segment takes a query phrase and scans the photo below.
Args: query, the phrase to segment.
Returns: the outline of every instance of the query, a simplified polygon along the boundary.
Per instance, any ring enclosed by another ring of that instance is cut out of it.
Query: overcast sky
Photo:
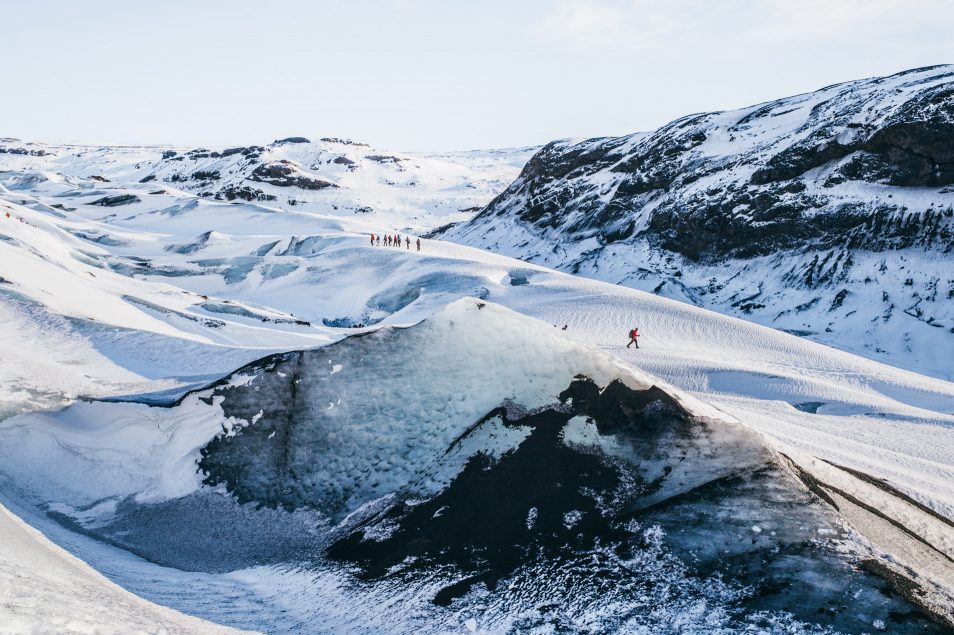
[[[17,0],[0,3],[4,23],[0,35],[0,135],[42,141],[208,145],[264,143],[289,135],[350,137],[395,150],[465,149],[539,144],[556,138],[613,135],[651,129],[687,113],[739,107],[848,80],[954,61],[954,2],[943,0],[347,0],[164,0],[160,2],[47,0]]]

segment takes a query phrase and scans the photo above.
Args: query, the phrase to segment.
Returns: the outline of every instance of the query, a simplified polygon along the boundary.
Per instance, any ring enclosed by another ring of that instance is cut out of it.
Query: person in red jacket
[[[629,348],[633,344],[635,344],[637,349],[639,348],[637,339],[638,340],[639,335],[638,330],[639,329],[634,327],[629,334],[630,340],[626,347]]]
[[[372,232],[370,236],[371,246],[373,247],[375,244],[375,237],[373,233]]]

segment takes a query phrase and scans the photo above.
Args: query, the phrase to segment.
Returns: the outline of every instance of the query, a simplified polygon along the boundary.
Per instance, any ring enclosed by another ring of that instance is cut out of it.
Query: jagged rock
[[[25,148],[4,148],[0,147],[0,154],[9,154],[33,156],[45,156],[50,153],[39,149],[33,150],[29,150]],[[13,139],[7,139],[9,140],[16,141]]]
[[[263,182],[282,187],[298,187],[303,189],[318,190],[330,187],[337,187],[334,183],[325,180],[303,175],[295,165],[287,161],[280,161],[259,165],[252,173],[248,180]]]
[[[97,205],[107,207],[113,207],[125,205],[133,203],[141,202],[141,200],[138,196],[131,194],[119,194],[121,195],[106,196],[90,203],[92,205]]]
[[[369,160],[381,163],[395,163],[405,160],[399,157],[388,155],[381,155],[373,154],[371,155],[366,155],[365,158]]]
[[[277,199],[274,195],[266,194],[262,190],[245,186],[237,186],[233,185],[223,189],[214,197],[220,200],[224,197],[227,201],[232,201],[236,199],[241,199],[247,201],[273,201]]]

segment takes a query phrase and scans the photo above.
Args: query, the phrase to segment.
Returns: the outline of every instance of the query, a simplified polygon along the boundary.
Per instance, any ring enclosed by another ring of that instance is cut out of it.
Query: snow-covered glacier
[[[858,632],[945,633],[925,612],[951,615],[943,566],[910,570],[913,560],[949,549],[930,523],[904,528],[924,549],[888,556],[862,534],[871,524],[845,525],[833,496],[852,498],[858,474],[825,472],[779,452],[760,434],[682,390],[564,335],[562,330],[481,299],[460,299],[419,324],[358,334],[324,347],[274,354],[247,364],[221,380],[165,402],[83,401],[57,412],[23,414],[0,423],[0,474],[37,523],[67,540],[80,555],[106,566],[114,580],[154,601],[224,624],[273,632],[526,632]],[[103,562],[104,553],[126,553],[123,567]]]

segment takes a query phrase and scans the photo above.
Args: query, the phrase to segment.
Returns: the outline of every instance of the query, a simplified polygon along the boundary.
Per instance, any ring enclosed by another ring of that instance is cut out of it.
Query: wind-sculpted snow
[[[939,66],[886,77],[855,81],[735,111],[698,114],[680,118],[650,133],[549,144],[532,157],[518,178],[471,221],[436,231],[439,236],[595,278],[657,293],[805,335],[844,348],[950,377],[950,365],[938,361],[954,357],[954,118],[954,66]]]
[[[268,356],[164,408],[132,403],[82,403],[58,413],[23,415],[0,425],[3,474],[59,524],[168,567],[216,574],[255,566],[286,572],[275,584],[290,591],[312,577],[315,601],[294,609],[314,632],[368,631],[440,632],[468,613],[488,632],[521,632],[528,629],[587,629],[599,632],[749,630],[862,632],[881,621],[899,633],[941,633],[918,605],[944,615],[944,606],[922,600],[921,579],[898,568],[844,528],[823,485],[779,456],[755,433],[682,392],[567,338],[558,329],[477,299],[463,299],[418,325],[357,335],[323,348]],[[198,614],[242,626],[249,622],[204,607]],[[321,592],[328,584],[351,589],[344,598]],[[194,612],[199,605],[179,596],[175,605]]]

